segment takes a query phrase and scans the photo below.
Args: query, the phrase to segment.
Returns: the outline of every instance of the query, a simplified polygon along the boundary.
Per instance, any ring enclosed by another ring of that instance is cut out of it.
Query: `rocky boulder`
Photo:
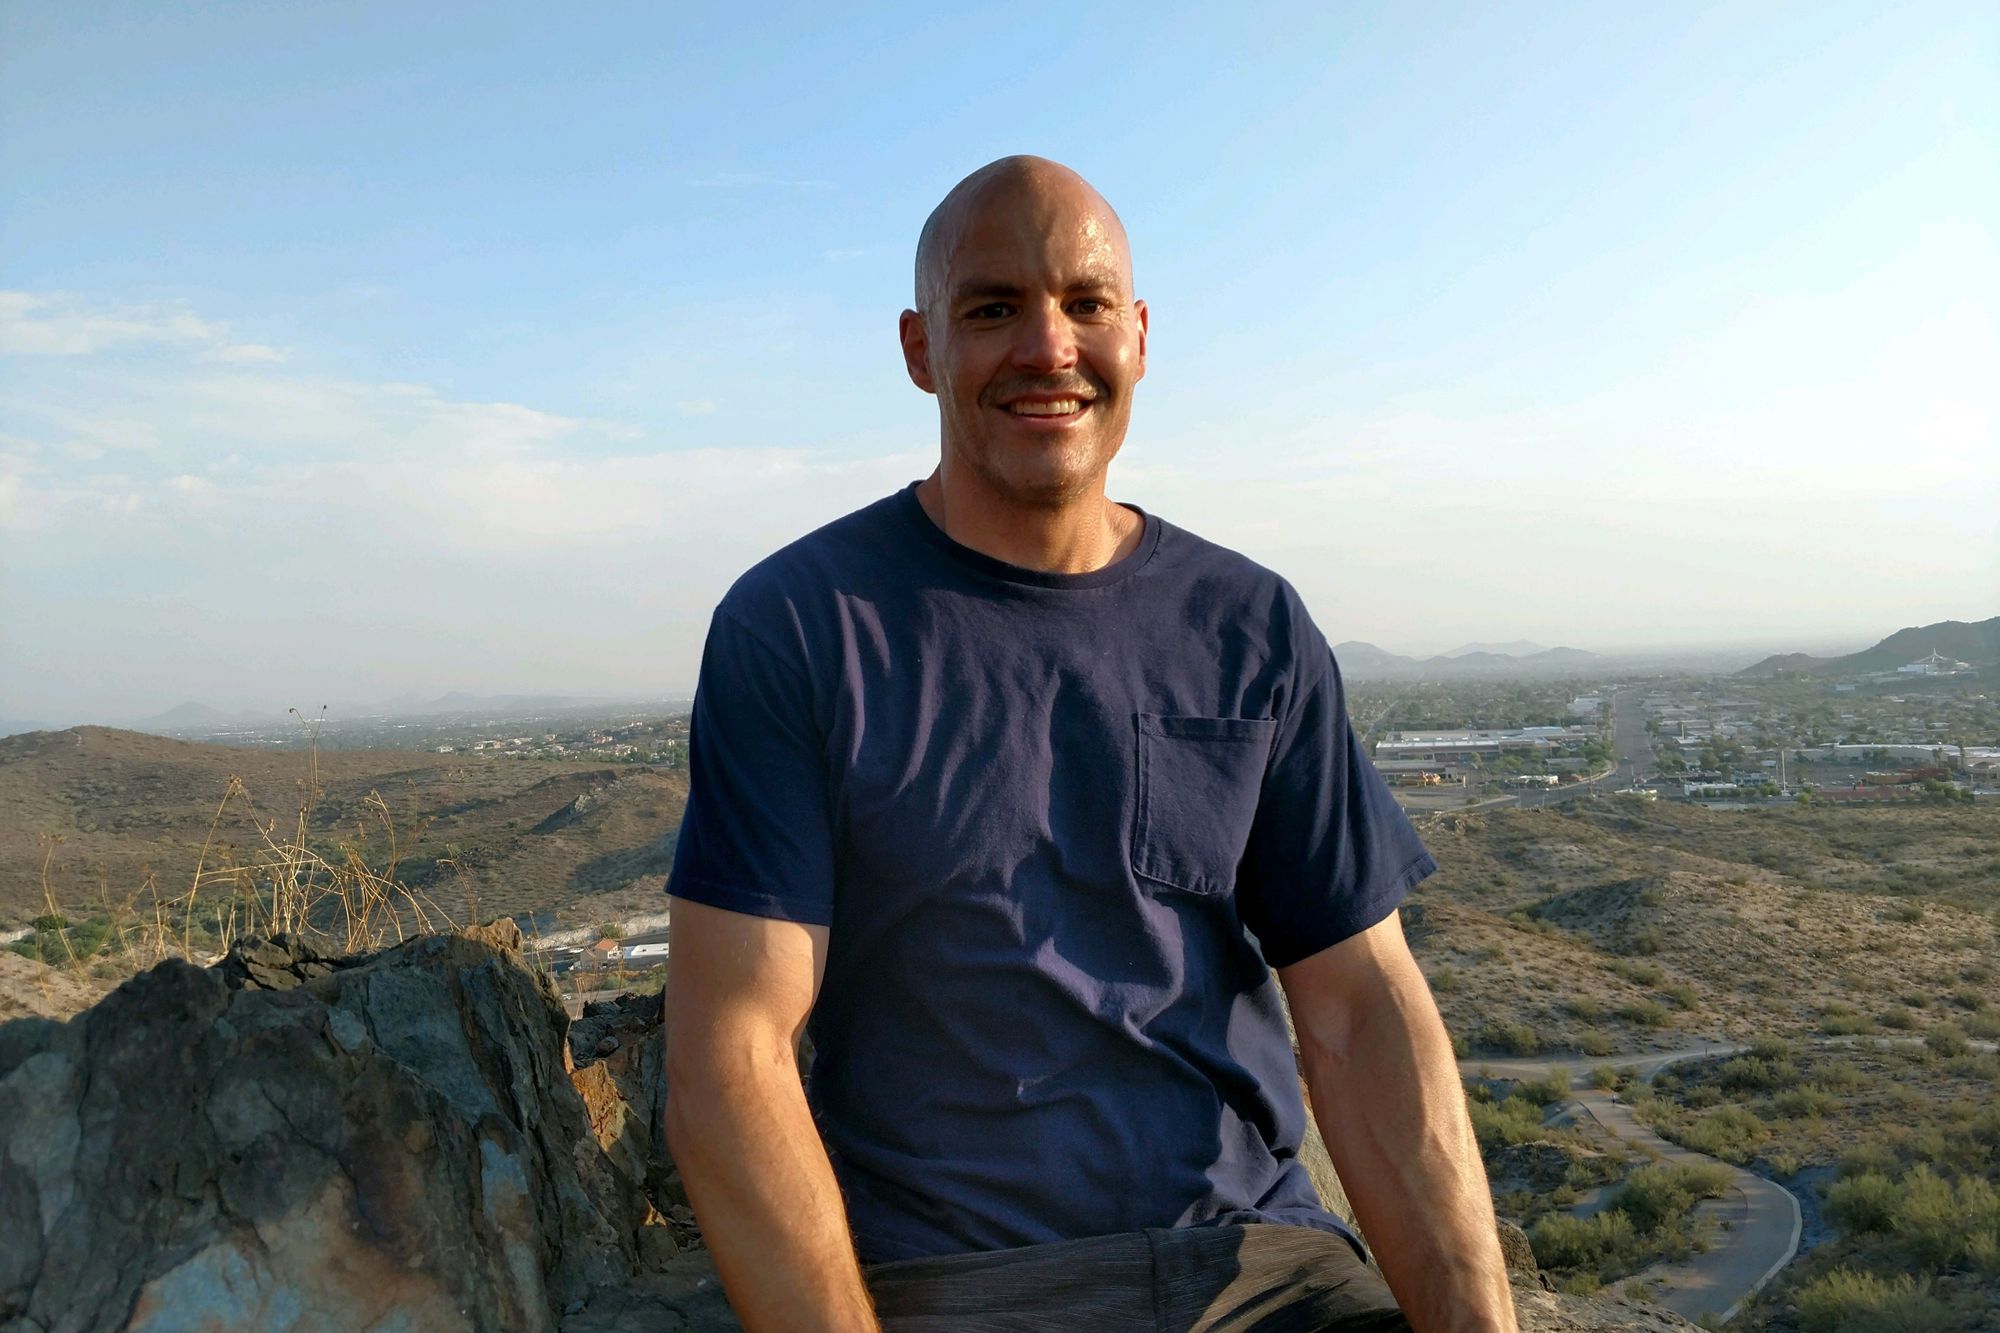
[[[591,1140],[583,1106],[566,1076],[565,1016],[553,991],[506,949],[488,941],[440,935],[357,960],[328,960],[282,941],[241,949],[233,963],[208,971],[173,961],[138,976],[67,1025],[33,1018],[0,1026],[0,1330],[341,1329],[550,1330],[597,1287],[629,1277],[646,1202]]]

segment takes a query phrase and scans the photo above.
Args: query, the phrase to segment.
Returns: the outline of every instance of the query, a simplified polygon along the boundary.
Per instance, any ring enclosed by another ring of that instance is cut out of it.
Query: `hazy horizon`
[[[0,712],[0,729],[22,722],[60,729],[80,725],[119,726],[151,721],[186,705],[205,707],[227,715],[283,718],[291,708],[309,717],[323,707],[357,716],[352,710],[435,701],[453,695],[492,698],[555,698],[601,704],[607,707],[691,699],[695,687],[692,673],[682,684],[663,687],[597,687],[588,682],[548,682],[518,687],[500,685],[474,690],[455,684],[364,694],[304,690],[299,699],[288,699],[264,686],[262,692],[199,691],[181,696],[60,712],[47,716],[12,711]],[[1692,662],[1704,658],[1741,659],[1744,665],[1773,654],[1798,652],[1824,657],[1862,651],[1905,625],[1862,636],[1830,636],[1775,644],[1762,638],[1728,642],[1663,642],[1590,647],[1567,640],[1536,643],[1541,648],[1578,648],[1604,657],[1606,675],[1656,662]],[[1453,653],[1475,643],[1511,643],[1521,636],[1506,639],[1438,641],[1437,646],[1408,647],[1362,640],[1388,652],[1419,659]],[[1987,616],[1963,615],[1946,619],[1977,622]]]
[[[1291,578],[1327,635],[1421,657],[1471,641],[1526,640],[1611,654],[1675,644],[1754,652],[1857,650],[1902,627],[2000,612],[2000,11],[1979,3],[1631,13],[1578,4],[1508,12],[1279,5],[1173,14],[1152,6],[1025,10],[1007,27],[909,4],[854,14],[605,6],[574,16],[515,6],[312,10],[227,2],[198,9],[0,7],[0,252],[0,720],[138,719],[194,699],[230,711],[461,692],[670,696],[689,689],[711,606],[737,574],[777,546],[930,470],[936,411],[905,379],[893,334],[920,221],[954,179],[1000,153],[1032,150],[1076,165],[1124,215],[1153,319],[1151,359],[1111,491]],[[1050,30],[1098,55],[1047,60]]]

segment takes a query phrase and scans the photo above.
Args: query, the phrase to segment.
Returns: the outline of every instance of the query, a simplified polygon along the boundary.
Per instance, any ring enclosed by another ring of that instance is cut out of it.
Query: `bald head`
[[[1089,183],[1067,166],[1039,157],[1017,154],[986,164],[958,183],[929,215],[920,233],[915,262],[915,309],[928,320],[947,295],[945,288],[953,256],[974,221],[997,210],[1008,210],[1049,229],[1075,227],[1095,232],[1115,253],[1126,291],[1131,290],[1131,260],[1125,230],[1116,213]]]

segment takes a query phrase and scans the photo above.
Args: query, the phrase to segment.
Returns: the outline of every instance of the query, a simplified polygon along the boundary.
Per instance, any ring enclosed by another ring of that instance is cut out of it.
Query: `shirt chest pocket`
[[[1273,720],[1142,714],[1136,714],[1137,746],[1136,812],[1132,838],[1132,870],[1140,877],[1194,893],[1221,894],[1232,889],[1255,816],[1277,723]]]

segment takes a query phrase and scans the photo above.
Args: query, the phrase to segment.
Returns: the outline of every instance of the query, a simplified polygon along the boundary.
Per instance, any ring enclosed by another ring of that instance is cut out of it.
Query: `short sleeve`
[[[1323,639],[1312,629],[1302,647],[1299,689],[1281,720],[1239,878],[1239,912],[1273,967],[1289,966],[1384,920],[1414,885],[1436,870],[1435,863],[1364,752],[1351,727],[1338,670]]]
[[[704,650],[690,724],[690,792],[666,889],[671,895],[731,911],[816,925],[831,924],[835,880],[824,746],[816,723],[810,684],[801,667],[785,659],[744,626],[726,605],[715,614]]]

